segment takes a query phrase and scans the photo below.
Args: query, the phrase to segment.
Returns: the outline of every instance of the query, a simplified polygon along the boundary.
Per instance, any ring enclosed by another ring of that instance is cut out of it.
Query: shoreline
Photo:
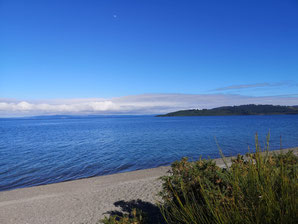
[[[158,198],[157,194],[161,188],[161,183],[158,178],[167,174],[171,166],[161,166],[161,167],[114,174],[56,183],[31,187],[10,190],[0,192],[0,223],[28,223],[32,224],[49,223],[57,224],[62,223],[95,223],[106,215],[113,211],[117,211],[121,212],[121,205],[128,204],[134,200],[140,200],[144,203],[154,204]],[[272,153],[285,153],[292,149],[297,156],[298,152],[298,147],[294,148],[270,151]],[[213,159],[219,167],[225,166],[221,158]],[[226,157],[228,163],[235,157]]]

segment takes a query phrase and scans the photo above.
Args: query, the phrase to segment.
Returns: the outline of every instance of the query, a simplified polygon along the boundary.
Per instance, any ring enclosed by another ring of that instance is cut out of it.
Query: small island
[[[157,115],[157,117],[164,117],[187,116],[218,116],[241,115],[283,115],[281,114],[289,115],[298,114],[298,106],[291,106],[269,105],[262,105],[248,104],[250,105],[231,106],[227,106],[219,107],[211,109],[206,109],[198,110],[200,109],[182,110],[178,111],[169,113],[162,115]]]

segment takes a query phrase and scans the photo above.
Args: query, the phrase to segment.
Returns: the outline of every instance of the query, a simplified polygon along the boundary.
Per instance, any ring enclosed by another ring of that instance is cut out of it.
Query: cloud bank
[[[0,117],[8,117],[25,116],[65,114],[74,115],[96,115],[119,114],[160,114],[185,109],[194,109],[212,108],[220,106],[228,106],[246,104],[263,104],[286,105],[298,105],[298,95],[288,96],[278,96],[258,97],[224,94],[145,94],[143,95],[137,95],[106,99],[101,98],[79,99],[36,100],[32,101],[8,99],[0,99]]]

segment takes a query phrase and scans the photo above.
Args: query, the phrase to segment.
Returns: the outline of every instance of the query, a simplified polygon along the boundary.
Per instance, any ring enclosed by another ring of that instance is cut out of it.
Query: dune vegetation
[[[268,136],[266,149],[261,149],[256,135],[256,147],[254,153],[249,153],[244,156],[239,155],[223,168],[218,167],[213,160],[204,160],[190,161],[186,158],[173,163],[169,175],[162,177],[163,188],[159,194],[162,200],[158,204],[165,223],[172,224],[186,224],[213,223],[220,224],[233,223],[237,224],[274,223],[278,224],[285,223],[297,223],[298,219],[298,180],[297,165],[298,157],[291,152],[284,154],[269,153],[269,138]],[[105,224],[144,224],[149,223],[145,217],[151,214],[145,214],[141,211],[133,210],[132,214],[128,214],[123,217],[112,216],[101,220]],[[225,161],[225,157],[221,158]]]

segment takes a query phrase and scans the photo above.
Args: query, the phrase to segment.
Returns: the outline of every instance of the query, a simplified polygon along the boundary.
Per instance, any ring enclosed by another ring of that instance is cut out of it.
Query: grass
[[[269,138],[268,136],[266,149],[261,149],[256,135],[256,148],[254,153],[250,153],[245,156],[238,155],[236,159],[232,160],[231,165],[224,168],[220,168],[211,160],[200,160],[193,162],[189,162],[187,157],[173,163],[170,175],[162,177],[163,187],[160,193],[162,200],[158,205],[167,224],[197,224],[206,223],[224,224],[231,223],[235,224],[270,223],[298,223],[298,184],[297,163],[298,157],[291,152],[284,154],[279,154],[269,153]],[[116,217],[107,218],[103,223],[108,224],[120,223],[123,224],[139,224],[148,223],[143,218],[135,213],[133,216],[127,216],[122,220]]]
[[[146,224],[147,222],[142,213],[143,212],[136,210],[138,209],[133,209],[130,214],[126,214],[122,216],[114,215],[109,217],[105,217],[101,222],[105,224]]]

